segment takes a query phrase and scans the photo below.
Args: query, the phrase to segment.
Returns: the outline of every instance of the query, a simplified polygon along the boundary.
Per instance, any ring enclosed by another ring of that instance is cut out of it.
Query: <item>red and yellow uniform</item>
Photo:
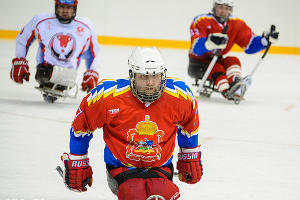
[[[195,17],[190,27],[191,39],[191,47],[189,52],[190,62],[198,62],[205,65],[208,65],[213,57],[216,53],[217,49],[210,51],[206,48],[205,43],[209,34],[216,33],[221,33],[223,28],[228,24],[228,29],[227,33],[228,38],[228,42],[226,46],[220,53],[220,57],[217,62],[214,66],[208,78],[214,81],[217,88],[220,91],[227,89],[232,82],[234,77],[237,76],[241,77],[241,64],[238,58],[233,56],[224,57],[232,48],[234,44],[236,44],[244,49],[245,53],[252,54],[260,51],[266,48],[267,43],[263,44],[262,36],[256,36],[252,31],[250,27],[241,19],[236,17],[230,16],[227,21],[223,24],[219,23],[212,14],[204,14]],[[199,70],[197,67],[194,69],[189,67],[189,73],[193,78],[202,79],[197,76]]]
[[[178,142],[180,147],[187,147],[192,148],[198,146],[198,136],[199,120],[197,104],[189,87],[182,81],[168,77],[166,80],[166,87],[164,92],[160,98],[149,105],[140,102],[132,93],[130,87],[130,83],[128,79],[104,80],[83,99],[79,107],[72,125],[70,143],[70,152],[74,154],[84,154],[88,152],[89,143],[94,131],[99,128],[103,128],[103,138],[106,144],[104,157],[106,163],[113,166],[144,167],[155,167],[170,164],[175,146],[176,135],[178,135]]]
[[[261,36],[256,36],[252,31],[250,27],[241,19],[236,17],[230,16],[226,23],[222,24],[217,21],[212,14],[203,14],[195,17],[190,27],[191,39],[191,49],[188,56],[199,59],[211,58],[211,55],[215,53],[214,51],[209,51],[204,49],[204,44],[207,38],[210,33],[221,33],[223,28],[227,23],[228,27],[227,35],[229,39],[226,48],[221,51],[221,55],[227,54],[232,48],[235,43],[242,48],[245,49],[246,53],[254,53],[263,49],[264,47],[262,43],[260,47],[258,44],[254,43],[253,39],[257,37],[261,38]],[[199,39],[202,40],[203,45],[203,49],[197,52],[194,48]]]

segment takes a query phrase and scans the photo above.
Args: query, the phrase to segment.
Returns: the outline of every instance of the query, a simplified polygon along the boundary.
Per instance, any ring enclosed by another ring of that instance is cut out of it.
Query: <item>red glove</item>
[[[189,184],[194,184],[198,182],[201,179],[203,172],[201,160],[201,152],[198,147],[194,148],[190,148],[192,149],[185,148],[181,148],[181,153],[178,153],[178,161],[177,163],[178,177],[180,181],[185,182]]]
[[[67,188],[74,191],[81,192],[87,191],[86,185],[92,186],[92,173],[93,175],[92,169],[89,163],[89,159],[87,155],[88,154],[82,155],[77,155],[65,153],[61,156],[61,158],[64,163],[65,168],[64,177],[64,181]]]
[[[98,80],[99,76],[97,72],[93,70],[88,70],[84,73],[83,80],[83,81],[81,85],[82,86],[82,90],[85,91],[89,92],[89,91],[95,87],[96,87]]]
[[[28,62],[25,58],[14,58],[12,61],[12,67],[10,73],[10,78],[16,82],[22,84],[24,78],[27,81],[29,81],[29,75],[30,77]]]

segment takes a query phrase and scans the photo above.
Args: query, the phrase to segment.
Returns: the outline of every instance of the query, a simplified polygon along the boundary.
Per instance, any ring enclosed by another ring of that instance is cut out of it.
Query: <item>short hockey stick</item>
[[[257,69],[260,65],[267,54],[270,48],[272,43],[270,42],[268,42],[268,44],[262,56],[258,61],[252,70],[251,73],[244,78],[242,79],[247,81],[249,85],[248,87],[250,86],[252,82],[252,78]],[[274,26],[276,25],[271,25],[271,32],[274,32],[276,27]],[[243,92],[241,96],[242,99],[245,94],[245,92]]]
[[[221,49],[218,49],[216,53],[210,63],[205,73],[202,78],[202,80],[198,88],[199,93],[202,89],[213,67],[217,61],[221,52]],[[226,24],[222,31],[223,34],[226,34],[228,30],[228,25]]]

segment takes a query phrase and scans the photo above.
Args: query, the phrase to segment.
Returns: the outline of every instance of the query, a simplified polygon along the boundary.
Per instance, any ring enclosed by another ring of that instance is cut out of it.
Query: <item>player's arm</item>
[[[90,140],[93,138],[93,134],[96,129],[102,127],[104,122],[106,118],[105,111],[105,107],[104,103],[100,100],[98,101],[94,101],[97,96],[97,88],[94,88],[82,101],[76,113],[75,118],[72,124],[70,131],[70,153],[64,153],[62,157],[65,166],[64,177],[64,181],[66,186],[71,190],[76,191],[83,192],[87,190],[85,186],[87,185],[92,186],[92,176],[93,172],[89,161],[88,152]]]
[[[19,33],[16,39],[16,57],[21,58],[25,58],[29,49],[29,48],[34,40],[36,39],[36,30],[35,28],[39,20],[37,15],[29,21]]]
[[[97,71],[97,67],[99,55],[99,50],[100,48],[98,43],[97,38],[93,29],[91,28],[90,30],[91,34],[87,44],[87,49],[84,54],[83,57],[85,58],[86,62],[87,69],[85,73],[84,74],[82,84],[82,90],[88,92],[97,85],[99,77],[99,75]]]
[[[239,32],[236,42],[239,46],[243,48],[245,53],[249,54],[253,54],[258,52],[266,48],[269,42],[273,43],[277,41],[279,33],[276,31],[271,29],[266,31],[261,35],[255,35],[252,31],[250,27],[243,21],[241,21],[241,24]]]
[[[205,25],[203,21],[197,17],[196,16],[190,26],[191,44],[191,50],[190,50],[192,54],[200,56],[209,51],[206,47],[205,44],[206,41],[208,36],[207,32],[205,29]]]
[[[197,102],[195,98],[193,101],[188,104],[186,104],[185,109],[182,110],[183,114],[183,118],[179,125],[180,127],[178,128],[177,135],[178,143],[180,151],[179,150],[178,157],[177,168],[180,181],[185,182],[191,184],[197,183],[201,179],[203,171],[202,169],[201,156],[200,146],[198,143],[199,116],[198,113]]]
[[[191,50],[193,54],[198,55],[200,56],[209,51],[226,48],[227,43],[229,38],[226,34],[222,33],[212,33],[208,34],[207,31],[207,26],[204,21],[206,19],[202,20],[201,20],[196,23],[192,23],[190,30],[191,32],[192,47]]]
[[[33,19],[28,22],[25,26],[19,33],[16,39],[16,57],[12,59],[12,67],[10,73],[10,78],[17,83],[18,83],[22,84],[24,79],[29,82],[29,77],[30,75],[28,61],[26,60],[26,56],[29,48],[32,43],[35,39],[35,28],[37,21],[37,17],[34,17]]]

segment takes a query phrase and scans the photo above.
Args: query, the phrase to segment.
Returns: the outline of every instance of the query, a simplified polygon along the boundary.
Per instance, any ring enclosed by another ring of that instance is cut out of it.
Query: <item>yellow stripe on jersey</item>
[[[193,110],[195,107],[195,100],[191,90],[190,89],[184,82],[179,79],[175,78],[167,78],[166,81],[166,85],[165,92],[168,94],[177,98],[181,97],[180,96],[184,98],[184,99],[193,103]]]
[[[182,134],[187,136],[189,139],[192,135],[193,136],[198,134],[199,127],[198,126],[196,130],[192,132],[188,132],[183,129],[185,128],[179,125],[176,126],[180,127],[181,131]]]
[[[110,96],[110,95],[117,96],[121,95],[125,93],[130,90],[130,84],[129,79],[119,79],[115,80],[111,79],[104,79],[106,80],[102,80],[95,88],[91,90],[90,95],[87,99],[88,106],[89,106],[93,103],[94,104],[100,100],[100,99],[104,99]]]

